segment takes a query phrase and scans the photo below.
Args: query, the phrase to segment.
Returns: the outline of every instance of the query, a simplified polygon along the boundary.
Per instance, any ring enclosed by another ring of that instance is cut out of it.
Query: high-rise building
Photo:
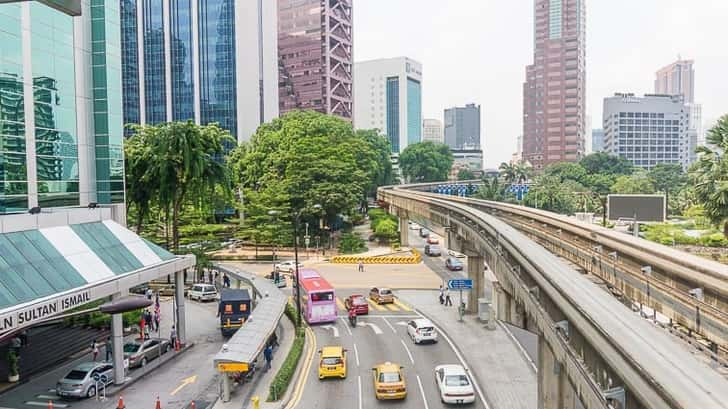
[[[680,95],[688,108],[690,112],[688,130],[689,151],[688,164],[695,162],[697,159],[697,154],[695,151],[697,147],[704,144],[702,128],[702,108],[700,104],[696,103],[694,99],[695,79],[695,72],[693,66],[694,60],[683,60],[678,57],[678,60],[662,68],[656,72],[655,89],[655,94]]]
[[[335,115],[348,120],[353,119],[352,34],[352,0],[278,0],[278,53],[280,110],[281,114],[297,109],[313,110],[324,113]],[[276,3],[273,0],[265,2]]]
[[[200,124],[217,123],[240,141],[247,141],[260,124],[278,116],[277,20],[275,2],[260,0],[182,0],[169,2],[162,0],[119,0],[121,16],[121,42],[124,122],[143,124],[190,120]]]
[[[35,207],[48,208],[83,206],[94,203],[111,207],[113,216],[122,224],[125,220],[122,113],[121,108],[121,70],[119,36],[119,13],[118,0],[94,0],[82,2],[82,15],[74,17],[38,2],[26,2],[0,5],[0,91],[0,214],[26,211]]]
[[[378,129],[387,135],[393,153],[399,153],[409,145],[422,141],[422,67],[420,63],[406,57],[398,57],[359,62],[355,64],[356,77],[354,83],[354,124],[357,129]]]
[[[592,148],[591,152],[593,153],[600,152],[604,151],[604,129],[592,129]]]
[[[449,108],[444,110],[444,141],[452,150],[480,150],[481,124],[481,117],[480,106],[470,103],[463,107],[457,107]]]
[[[423,121],[423,141],[429,141],[435,143],[444,143],[443,124],[441,120],[437,119],[431,119],[425,118]]]
[[[522,149],[523,145],[523,138],[522,134],[517,136],[516,146],[516,150],[512,155],[510,162],[511,164],[515,164],[519,163],[523,161],[523,153]]]
[[[679,164],[687,168],[689,161],[688,123],[690,114],[680,95],[647,95],[638,98],[632,94],[617,94],[604,99],[603,111],[604,151],[610,154],[619,156],[628,160],[635,166],[650,169],[660,163],[668,163]]]
[[[532,164],[537,171],[552,163],[564,161],[579,161],[585,153],[585,75],[585,15],[585,0],[534,0],[534,60],[532,65],[527,66],[523,94],[523,159]]]

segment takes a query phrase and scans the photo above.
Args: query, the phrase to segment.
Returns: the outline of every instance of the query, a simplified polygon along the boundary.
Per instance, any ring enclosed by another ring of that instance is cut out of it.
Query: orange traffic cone
[[[196,409],[195,401],[193,400],[191,403],[190,407],[188,408],[191,409]]]
[[[118,402],[117,409],[125,409],[125,405],[123,400],[123,396],[120,396]]]
[[[53,403],[50,399],[48,402],[48,409],[53,409],[54,405],[53,407]]]
[[[157,397],[155,408],[156,409],[161,409],[161,403],[159,397]]]

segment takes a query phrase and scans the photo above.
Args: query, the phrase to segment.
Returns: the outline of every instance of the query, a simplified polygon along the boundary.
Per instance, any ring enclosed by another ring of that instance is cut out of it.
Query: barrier
[[[364,264],[419,264],[422,260],[420,253],[413,249],[411,256],[368,256],[344,255],[332,257],[331,262],[335,264],[358,264],[360,261]]]

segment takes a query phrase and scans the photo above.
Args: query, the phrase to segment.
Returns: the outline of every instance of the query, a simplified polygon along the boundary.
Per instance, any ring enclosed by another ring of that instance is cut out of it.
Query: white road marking
[[[422,315],[406,314],[397,315],[391,314],[377,314],[375,315],[370,315],[367,317],[372,318],[394,318],[403,319],[418,318],[422,318],[423,316]]]
[[[409,358],[412,364],[414,364],[414,360],[412,355],[409,349],[404,341],[405,340],[400,339],[401,342],[406,351]]]
[[[26,403],[25,401],[25,405],[33,406],[48,407],[48,402],[27,401]],[[53,406],[55,408],[65,408],[69,406],[66,404],[58,403],[54,403]]]
[[[425,394],[419,375],[416,376],[416,377],[424,404],[424,408],[426,409],[430,409],[429,408]]]
[[[358,408],[361,409],[362,409],[363,405],[362,393],[362,389],[361,376],[358,376]]]
[[[491,408],[486,400],[484,395],[478,383],[473,379],[473,375],[464,359],[459,351],[449,337],[437,326],[433,322],[433,325],[437,332],[447,341],[451,348],[455,353],[461,364],[466,371],[470,372],[470,377],[473,382],[475,389],[484,405],[485,409],[491,409]]]
[[[357,367],[360,366],[359,356],[358,349],[356,344],[353,345],[355,354],[355,359]]]
[[[51,400],[57,400],[61,399],[59,396],[55,395],[36,395],[37,400],[38,399]]]
[[[333,331],[333,336],[336,338],[340,337],[339,336],[339,332],[338,328],[335,327],[337,326],[329,325],[324,325],[320,328],[331,330]]]
[[[361,327],[367,326],[371,328],[377,336],[383,334],[383,331],[375,324],[367,322],[359,322],[357,325]]]
[[[396,334],[396,330],[395,329],[391,324],[386,318],[383,318],[384,321],[391,330]]]
[[[402,326],[406,326],[408,325],[407,322],[403,321],[400,321],[396,322],[396,325]]]
[[[352,336],[353,335],[349,326],[348,322],[343,318],[341,318],[341,320],[343,324],[350,336]]]

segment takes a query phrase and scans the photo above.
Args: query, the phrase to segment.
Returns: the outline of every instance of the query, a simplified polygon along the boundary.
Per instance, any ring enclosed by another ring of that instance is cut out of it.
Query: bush
[[[338,248],[340,253],[344,254],[348,254],[361,253],[367,249],[366,242],[361,238],[359,234],[355,233],[347,233],[342,235],[339,244]]]
[[[361,225],[364,221],[364,216],[360,213],[353,213],[355,214],[351,215],[349,219],[352,225]]]
[[[376,227],[374,233],[377,238],[384,240],[390,240],[394,239],[398,237],[397,224],[395,221],[385,219],[379,222]]]
[[[9,375],[14,376],[19,375],[19,358],[16,353],[13,349],[9,349],[7,353],[6,357],[8,364]]]
[[[267,402],[277,401],[284,395],[296,370],[305,345],[305,332],[304,328],[297,328],[295,337],[292,346],[281,367],[271,383],[269,389],[269,394],[267,398]],[[297,311],[291,303],[286,305],[285,314],[295,326],[297,322]]]
[[[725,238],[722,233],[712,233],[714,234],[705,235],[699,238],[699,242],[701,245],[709,247],[724,247],[728,246],[728,239]]]

